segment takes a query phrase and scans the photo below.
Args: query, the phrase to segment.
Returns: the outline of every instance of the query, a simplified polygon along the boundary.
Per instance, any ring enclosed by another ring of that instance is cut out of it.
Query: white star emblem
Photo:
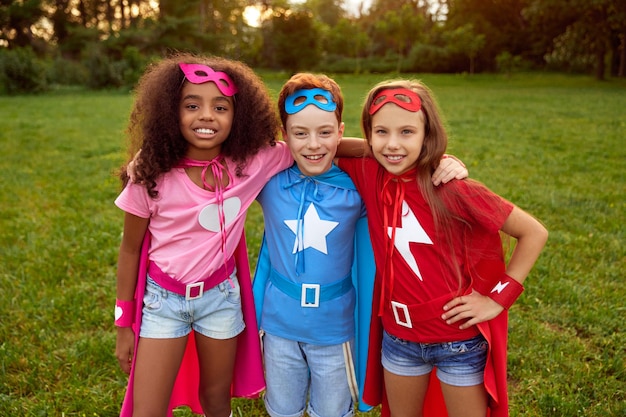
[[[298,232],[298,220],[285,220],[284,222],[296,236],[294,242],[293,253],[304,250],[308,248],[313,248],[327,255],[327,251],[326,236],[340,223],[332,221],[322,220],[319,216],[314,204],[310,204],[303,218],[303,225]]]
[[[507,282],[503,284],[502,281],[499,281],[494,287],[491,291],[491,293],[497,292],[499,295],[509,284],[509,282]]]
[[[402,227],[396,227],[395,238],[394,245],[409,266],[422,282],[423,279],[415,258],[410,249],[409,243],[412,242],[432,245],[433,243],[406,202],[402,202]],[[391,238],[393,231],[393,227],[388,227],[388,234]]]

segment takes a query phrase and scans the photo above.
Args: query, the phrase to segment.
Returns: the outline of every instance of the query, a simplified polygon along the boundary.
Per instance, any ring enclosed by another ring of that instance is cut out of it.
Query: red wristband
[[[131,327],[134,321],[135,303],[133,300],[129,301],[117,300],[116,298],[115,313],[115,326],[120,327]]]
[[[522,293],[524,289],[523,285],[505,273],[500,280],[493,288],[488,295],[493,300],[508,310]]]

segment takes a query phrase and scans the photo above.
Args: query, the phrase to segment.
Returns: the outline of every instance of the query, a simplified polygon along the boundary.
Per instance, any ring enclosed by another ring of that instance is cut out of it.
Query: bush
[[[58,55],[51,63],[48,72],[48,82],[51,84],[70,86],[86,86],[89,75],[87,69],[79,62],[72,60],[66,59]]]
[[[10,50],[0,49],[0,82],[2,86],[1,90],[8,94],[38,93],[47,90],[46,74],[45,67],[42,62],[38,59],[31,48],[17,48]]]
[[[433,45],[417,43],[411,49],[408,60],[409,72],[415,72],[428,73],[449,72],[452,65],[451,66],[450,52],[445,48]]]
[[[324,72],[337,73],[348,73],[357,74],[363,72],[363,68],[362,65],[363,59],[358,59],[335,55],[328,55],[316,67],[316,69]]]
[[[114,87],[120,87],[123,83],[125,69],[123,63],[113,63],[106,53],[98,44],[92,44],[87,48],[87,52],[83,56],[83,64],[88,72],[87,87],[94,89],[102,89]]]
[[[383,57],[372,57],[366,58],[362,60],[362,66],[363,72],[370,73],[389,73],[396,72],[397,69],[398,59],[397,55],[393,54]]]
[[[133,87],[137,82],[143,73],[148,61],[141,53],[138,48],[131,46],[127,46],[123,52],[123,60],[124,64],[123,71],[123,81],[125,86],[129,87]]]
[[[499,54],[496,58],[496,63],[498,71],[507,75],[509,75],[514,72],[518,72],[529,65],[525,64],[522,57],[518,55],[514,56],[507,51],[506,51]]]

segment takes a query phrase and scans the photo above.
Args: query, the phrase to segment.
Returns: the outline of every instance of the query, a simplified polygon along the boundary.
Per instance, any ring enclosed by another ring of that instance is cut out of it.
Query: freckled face
[[[283,135],[300,170],[306,175],[313,176],[322,174],[330,169],[339,144],[342,138],[344,127],[343,123],[339,124],[335,113],[323,110],[313,105],[308,105],[303,109],[289,116],[283,129]]]
[[[193,159],[206,160],[215,158],[221,151],[222,144],[229,136],[233,122],[234,112],[234,105],[232,97],[224,96],[213,82],[209,82],[201,84],[193,84],[185,81],[181,94],[181,101],[179,111],[181,132],[189,144],[188,152],[186,156]]]
[[[422,111],[416,112],[407,111],[391,102],[381,107],[372,117],[372,133],[370,142],[374,156],[379,163],[389,172],[396,175],[400,175],[416,167],[418,158],[421,152],[425,134],[424,116]]]

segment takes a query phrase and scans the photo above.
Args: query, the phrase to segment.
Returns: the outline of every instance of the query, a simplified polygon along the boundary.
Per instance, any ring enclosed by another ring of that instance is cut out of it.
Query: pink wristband
[[[115,312],[115,326],[120,327],[131,327],[134,321],[135,303],[134,301],[125,301],[116,299]]]
[[[524,289],[523,285],[505,273],[500,281],[496,284],[488,295],[493,300],[508,310],[522,293]]]

